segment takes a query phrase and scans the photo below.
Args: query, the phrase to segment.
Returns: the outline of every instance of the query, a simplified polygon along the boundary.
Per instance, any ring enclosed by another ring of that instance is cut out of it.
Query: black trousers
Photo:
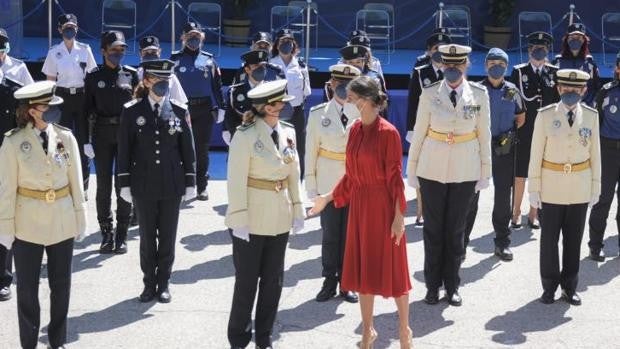
[[[509,225],[512,213],[511,208],[511,191],[513,183],[513,177],[514,159],[512,153],[504,155],[498,156],[493,153],[492,160],[492,173],[494,189],[494,201],[492,213],[492,222],[496,236],[494,237],[495,246],[502,248],[510,246],[510,232]],[[465,231],[465,247],[468,246],[478,210],[479,191],[473,196],[467,219]]]
[[[209,174],[208,175],[209,163],[209,146],[211,138],[213,126],[215,121],[212,111],[212,107],[210,103],[204,103],[206,104],[194,105],[189,105],[189,111],[191,118],[193,136],[196,155],[196,175],[197,189],[198,193],[204,192],[208,184]]]
[[[577,288],[580,257],[580,250],[584,229],[588,203],[565,205],[551,204],[543,202],[540,212],[541,231],[540,246],[540,271],[543,289],[549,292],[554,292],[559,285],[570,294],[575,292]],[[560,271],[558,244],[560,233],[562,234],[563,253],[562,258],[562,267]]]
[[[63,98],[63,102],[60,106],[62,113],[60,125],[72,129],[80,150],[80,155],[85,192],[88,188],[88,186],[90,171],[90,166],[89,159],[84,153],[84,144],[88,143],[87,135],[88,133],[88,124],[87,115],[84,114],[84,110],[85,96],[83,92],[74,94],[67,93],[58,89],[56,94]]]
[[[180,207],[181,197],[159,200],[134,197],[135,206],[138,212],[138,216],[140,236],[140,264],[143,275],[143,281],[145,286],[153,289],[157,286],[160,290],[167,289],[175,256],[175,245]]]
[[[228,338],[231,346],[246,347],[252,338],[252,326],[251,315],[258,288],[258,296],[255,317],[255,342],[257,346],[266,347],[271,345],[271,335],[277,312],[283,284],[284,260],[289,233],[285,233],[274,236],[262,236],[250,234],[250,242],[232,236],[233,244],[233,259],[235,267],[235,282],[233,298],[228,327]]]
[[[0,245],[0,288],[9,287],[11,284],[13,279],[12,272],[12,262],[13,256],[12,250],[8,249],[2,245]]]
[[[333,202],[330,202],[321,213],[320,217],[320,221],[323,233],[322,238],[322,276],[328,278],[334,278],[341,279],[345,247],[348,211],[348,207],[340,208],[335,208]]]
[[[116,219],[118,224],[128,226],[131,214],[131,204],[127,202],[120,197],[120,187],[118,186],[117,173],[114,165],[118,155],[117,138],[118,125],[103,125],[95,127],[93,144],[95,155],[95,159],[97,187],[96,200],[98,222],[102,226],[111,226],[113,222],[113,216],[111,210],[112,181],[113,177],[117,203]]]
[[[592,207],[589,220],[589,247],[595,250],[599,250],[603,248],[603,240],[610,208],[615,194],[617,195],[620,203],[620,192],[616,192],[616,187],[620,179],[620,141],[607,140],[603,138],[601,140],[601,193],[598,203]],[[620,209],[615,216],[617,226],[620,232]]]
[[[50,321],[48,329],[49,344],[54,348],[64,345],[66,340],[67,317],[69,305],[71,282],[71,267],[74,239],[71,238],[50,246],[45,246],[16,239],[13,245],[17,280],[17,305],[21,347],[28,349],[35,349],[38,341],[40,322],[40,308],[38,296],[41,267],[44,250],[47,255],[47,271],[50,290]]]
[[[419,177],[420,189],[424,199],[423,212],[425,220],[423,231],[425,254],[424,271],[426,286],[429,290],[437,290],[443,285],[448,293],[451,294],[458,290],[460,282],[459,272],[462,256],[464,252],[464,234],[466,219],[474,192],[475,182],[449,183],[443,183]]]
[[[296,148],[300,161],[300,179],[304,179],[304,171],[305,165],[303,160],[305,155],[305,135],[306,123],[304,111],[304,104],[302,104],[293,108],[293,114],[291,118],[290,123],[294,125],[296,136]]]

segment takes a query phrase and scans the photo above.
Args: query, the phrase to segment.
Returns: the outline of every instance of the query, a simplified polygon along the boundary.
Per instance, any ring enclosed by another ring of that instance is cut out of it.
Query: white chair
[[[470,10],[467,6],[461,5],[447,5],[435,13],[436,28],[440,26],[447,28],[449,34],[453,42],[464,45],[471,46],[471,19]],[[441,18],[438,14],[441,13]]]
[[[201,2],[193,2],[188,5],[187,13],[188,11],[188,22],[192,19],[197,22],[205,29],[209,32],[217,36],[218,45],[217,56],[219,57],[221,53],[222,25],[222,10],[220,5],[215,3]]]
[[[306,28],[307,13],[305,13],[308,5],[307,1],[289,1],[288,6],[299,7],[305,9],[301,21],[295,21],[290,25],[294,27],[299,27],[302,32],[302,45],[305,49],[306,38],[305,37],[306,31],[305,26]],[[309,26],[314,27],[315,45],[315,51],[318,50],[318,4],[313,0],[309,5],[311,10]]]
[[[391,40],[391,34],[393,27],[390,14],[384,10],[371,10],[363,9],[356,12],[356,30],[364,30],[371,42],[384,41],[387,58],[387,64],[389,64],[391,59],[391,49],[392,45]],[[376,52],[374,49],[372,53]]]
[[[390,16],[391,21],[390,22],[391,26],[390,30],[391,34],[391,41],[390,39],[392,53],[395,52],[395,34],[396,30],[394,8],[393,4],[385,3],[381,3],[371,2],[364,5],[363,9],[368,10],[382,10],[387,12]]]
[[[606,44],[606,42],[612,43],[612,45],[620,46],[620,12],[610,12],[603,15],[601,19],[602,46],[603,52],[603,61],[604,65],[611,66],[615,65],[615,59],[609,62],[607,60],[607,52],[609,44]],[[616,51],[611,51],[611,53],[615,54],[619,53]]]
[[[134,54],[136,45],[137,25],[137,7],[135,2],[130,0],[104,0],[102,6],[102,22],[101,31],[104,32],[108,30],[118,30],[123,32],[126,38],[128,38],[128,33],[132,33],[131,40],[133,43],[127,51]]]
[[[527,61],[527,55],[523,58],[524,50],[524,42],[526,42],[527,35],[536,31],[541,31],[549,33],[552,33],[552,19],[550,14],[546,12],[535,12],[525,11],[518,14],[519,43],[519,50],[521,63]],[[553,57],[553,52],[551,52],[551,56]],[[553,47],[551,47],[551,51],[553,51]]]

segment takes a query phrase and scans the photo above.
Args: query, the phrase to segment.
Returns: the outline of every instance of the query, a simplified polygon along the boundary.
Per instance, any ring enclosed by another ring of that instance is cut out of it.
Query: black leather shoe
[[[131,227],[136,226],[138,226],[138,216],[136,211],[135,204],[132,208],[132,212],[131,216],[130,223],[129,223]]]
[[[498,257],[503,261],[512,261],[513,259],[513,254],[509,248],[507,247],[503,248],[499,247],[495,247],[495,250],[494,255]]]
[[[520,223],[516,223],[518,222],[511,221],[510,227],[514,229],[518,229],[522,227],[522,224]]]
[[[604,262],[605,260],[605,255],[603,251],[599,249],[590,249],[590,251],[589,258],[594,261],[599,262]]]
[[[145,303],[153,301],[156,295],[156,292],[154,288],[149,287],[145,287],[142,293],[140,294],[139,299],[140,302]]]
[[[12,295],[10,288],[10,286],[8,286],[0,288],[0,301],[7,301],[11,299]]]
[[[207,190],[206,189],[202,191],[197,195],[196,199],[200,201],[208,201],[209,198]]]
[[[123,254],[127,253],[127,249],[126,240],[127,236],[128,226],[127,224],[118,224],[117,226],[115,238],[115,246],[114,253],[119,254]]]
[[[231,349],[245,349],[245,347],[237,346],[232,346]]]
[[[272,345],[264,346],[260,346],[258,345],[254,348],[259,349],[273,349],[273,346]]]
[[[170,303],[171,301],[171,295],[168,288],[165,288],[165,289],[158,291],[158,301],[161,303]]]
[[[527,222],[528,227],[532,230],[536,230],[540,229],[540,226],[537,224],[533,222],[528,219],[528,224]]]
[[[340,294],[340,295],[344,300],[345,301],[351,303],[358,303],[359,299],[357,294],[355,292],[349,291],[342,291],[341,289]]]
[[[424,225],[424,221],[419,218],[416,218],[415,225],[416,226],[420,227]]]
[[[576,292],[568,292],[564,290],[562,292],[562,299],[568,303],[575,306],[578,306],[582,304],[581,298],[579,296]]]
[[[542,295],[539,300],[540,300],[541,303],[546,304],[553,304],[555,301],[555,297],[554,292],[552,292],[544,291]]]
[[[425,295],[424,302],[430,305],[434,305],[438,303],[439,301],[439,294],[438,290],[427,290],[426,297]]]
[[[65,349],[65,346],[64,345],[56,347],[50,346],[52,345],[47,345],[47,348],[50,349]]]
[[[457,290],[454,293],[450,294],[447,295],[448,303],[453,306],[461,306],[462,304],[462,299]]]
[[[336,278],[329,277],[324,279],[323,285],[320,291],[317,295],[315,299],[319,302],[323,302],[327,301],[335,296],[338,282]]]
[[[103,254],[109,254],[113,252],[114,248],[114,237],[110,229],[109,233],[108,231],[104,232],[102,230],[102,236],[103,234],[102,241],[100,247],[99,252]]]

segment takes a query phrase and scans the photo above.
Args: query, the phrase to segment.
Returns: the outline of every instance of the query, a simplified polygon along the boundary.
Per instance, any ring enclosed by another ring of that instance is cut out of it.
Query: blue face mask
[[[292,106],[289,102],[285,102],[284,105],[279,114],[279,118],[282,120],[290,120],[292,117],[294,111]]]
[[[160,57],[156,54],[146,54],[142,57],[142,61],[147,61],[156,60]]]
[[[125,55],[124,53],[109,53],[107,57],[108,62],[116,66],[120,65],[121,62]]]
[[[68,27],[62,30],[62,35],[64,39],[70,40],[76,37],[77,32],[76,28],[70,27]]]
[[[194,51],[200,48],[201,41],[200,38],[196,37],[192,37],[186,41],[186,45],[189,49]]]
[[[163,80],[154,84],[151,88],[152,92],[157,96],[162,97],[168,94],[169,88],[169,84],[167,80]]]
[[[531,52],[531,56],[536,60],[540,61],[544,60],[547,56],[548,53],[546,48],[543,48],[541,47],[536,49]]]
[[[278,50],[280,52],[283,54],[288,55],[292,53],[294,46],[293,42],[289,41],[286,41],[279,45]]]
[[[575,92],[566,92],[561,95],[561,100],[564,104],[568,106],[572,106],[580,102],[582,97],[579,93]]]
[[[570,49],[570,50],[575,51],[580,50],[583,44],[580,40],[576,39],[572,39],[568,41],[568,45]]]
[[[462,76],[463,74],[460,70],[454,67],[449,67],[444,70],[444,77],[448,82],[453,83],[457,82]]]
[[[433,60],[436,63],[442,63],[441,54],[438,50],[431,55],[432,62]]]
[[[488,73],[490,77],[494,79],[498,79],[504,76],[506,71],[506,67],[503,66],[498,64],[496,64],[488,68]]]
[[[335,89],[335,93],[337,97],[343,100],[346,99],[347,95],[347,89],[346,91],[347,84],[343,83],[340,83]]]
[[[264,66],[260,66],[253,70],[251,73],[252,78],[256,81],[259,82],[264,80],[266,76],[266,67]]]
[[[43,111],[42,118],[46,123],[58,123],[61,119],[62,113],[59,107],[55,106],[50,106],[49,109],[44,112]]]

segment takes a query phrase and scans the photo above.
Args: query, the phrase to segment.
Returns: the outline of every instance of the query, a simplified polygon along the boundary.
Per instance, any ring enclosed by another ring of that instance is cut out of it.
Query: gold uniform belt
[[[68,196],[70,193],[70,189],[68,185],[56,190],[52,189],[44,191],[29,189],[22,187],[18,187],[17,193],[22,196],[35,199],[42,200],[48,203],[54,203],[58,199]]]
[[[460,143],[467,142],[473,140],[477,138],[477,132],[472,132],[465,134],[460,135],[456,135],[452,132],[447,133],[443,133],[437,132],[431,129],[428,129],[427,136],[432,139],[450,144]]]
[[[549,162],[550,161],[543,160],[542,164],[542,168],[548,169],[554,171],[563,172],[567,174],[573,172],[582,171],[590,168],[590,159],[583,162],[574,164],[568,163],[565,164]]]
[[[333,152],[322,148],[320,148],[319,152],[319,156],[324,157],[328,159],[339,161],[345,161],[346,154],[344,153]]]
[[[247,186],[252,188],[272,191],[279,192],[284,189],[288,188],[288,179],[286,178],[282,180],[275,181],[258,179],[248,177]]]

